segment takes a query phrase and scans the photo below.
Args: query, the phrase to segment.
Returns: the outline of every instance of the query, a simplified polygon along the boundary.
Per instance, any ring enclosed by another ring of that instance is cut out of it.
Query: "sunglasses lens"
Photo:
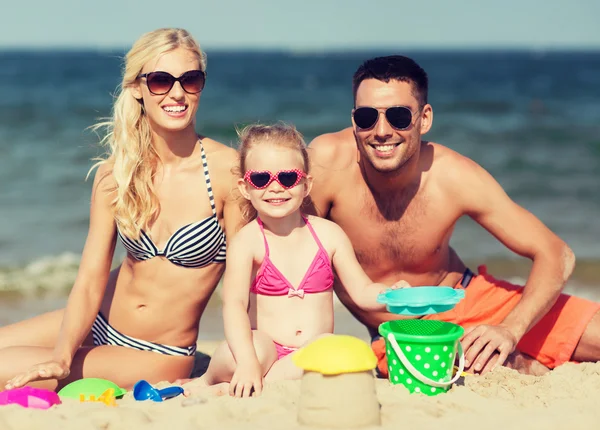
[[[290,188],[294,186],[298,180],[298,174],[295,172],[279,172],[278,177],[279,182],[286,188]]]
[[[146,78],[147,80],[147,85],[150,91],[154,94],[162,95],[168,93],[172,86],[174,82],[174,78],[170,74],[163,72],[154,72],[148,74]]]
[[[408,128],[411,124],[412,120],[412,113],[409,108],[403,107],[393,107],[386,110],[386,117],[388,121],[393,128],[400,129],[404,129]]]
[[[369,107],[362,107],[355,110],[353,115],[354,121],[358,128],[364,129],[368,129],[374,126],[377,121],[379,114],[377,110],[373,108]]]
[[[201,92],[204,87],[205,83],[205,76],[203,72],[198,70],[193,71],[189,71],[183,74],[180,79],[183,88],[186,92],[195,94]]]
[[[251,173],[249,176],[250,183],[254,186],[258,188],[261,188],[265,186],[269,183],[270,178],[270,174],[265,172],[254,172],[256,173]]]

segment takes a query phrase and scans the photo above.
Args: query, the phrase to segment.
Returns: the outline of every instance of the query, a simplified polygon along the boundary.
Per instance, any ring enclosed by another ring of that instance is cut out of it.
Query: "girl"
[[[309,173],[309,157],[301,135],[292,126],[278,125],[271,126],[255,125],[244,129],[241,133],[239,190],[246,201],[242,212],[250,223],[240,230],[229,246],[223,289],[223,312],[226,341],[218,347],[203,378],[207,386],[230,381],[229,390],[231,395],[247,397],[253,392],[260,395],[263,380],[297,379],[303,372],[291,362],[291,355],[301,347],[320,336],[332,333],[334,320],[333,299],[334,268],[351,297],[364,309],[383,310],[384,306],[376,302],[377,295],[386,289],[385,285],[372,283],[359,265],[349,240],[340,227],[325,219],[303,215],[301,208],[311,189],[312,179]]]
[[[109,157],[101,162],[93,185],[89,231],[77,277],[65,310],[50,313],[0,329],[0,387],[13,388],[37,381],[36,386],[58,389],[73,380],[88,377],[104,378],[130,389],[139,378],[153,382],[189,377],[193,364],[200,317],[224,270],[226,233],[230,238],[241,220],[238,202],[230,196],[236,181],[231,169],[236,159],[236,151],[195,132],[195,118],[206,77],[206,59],[198,44],[184,29],[161,29],[142,36],[127,54],[121,89],[114,106],[112,119],[108,122],[105,142],[109,148]],[[117,239],[126,248],[127,255],[123,263],[111,273],[110,268]]]

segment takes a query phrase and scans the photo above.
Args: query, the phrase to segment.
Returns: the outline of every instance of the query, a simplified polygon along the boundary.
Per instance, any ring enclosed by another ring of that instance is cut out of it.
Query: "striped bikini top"
[[[193,268],[203,267],[211,263],[225,263],[226,249],[226,239],[225,234],[218,221],[212,188],[209,173],[206,155],[201,141],[199,141],[205,179],[213,215],[202,220],[181,227],[169,238],[163,250],[159,250],[147,233],[142,230],[138,240],[132,239],[125,236],[117,229],[118,236],[128,253],[135,259],[139,261],[146,260],[159,256],[163,256],[175,265]]]

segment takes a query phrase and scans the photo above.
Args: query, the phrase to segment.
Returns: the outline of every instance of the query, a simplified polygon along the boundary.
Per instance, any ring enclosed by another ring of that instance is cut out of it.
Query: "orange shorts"
[[[520,341],[517,346],[518,350],[533,357],[549,368],[554,368],[570,360],[575,349],[590,320],[600,309],[600,304],[574,296],[561,294],[552,308]],[[495,325],[501,323],[521,298],[523,287],[493,278],[487,271],[485,266],[480,266],[478,275],[473,277],[465,290],[465,298],[453,309],[443,313],[423,316],[423,319],[433,319],[454,323],[466,328],[476,325],[484,324]],[[385,340],[379,337],[372,342],[372,348],[378,359],[378,369],[381,376],[387,377],[387,359],[385,353]],[[454,288],[463,288],[460,282]]]

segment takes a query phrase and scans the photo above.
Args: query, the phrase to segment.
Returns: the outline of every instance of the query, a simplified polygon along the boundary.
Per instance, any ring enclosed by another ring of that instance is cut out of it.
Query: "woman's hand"
[[[52,360],[47,362],[35,365],[28,370],[22,373],[17,375],[7,382],[5,386],[5,389],[19,388],[31,382],[40,380],[55,379],[60,380],[65,378],[70,375],[70,370],[68,366],[61,362]]]
[[[249,397],[253,394],[258,397],[261,394],[263,386],[263,378],[262,369],[259,362],[257,361],[253,363],[238,364],[234,373],[229,388],[229,392],[231,396],[240,397]]]

